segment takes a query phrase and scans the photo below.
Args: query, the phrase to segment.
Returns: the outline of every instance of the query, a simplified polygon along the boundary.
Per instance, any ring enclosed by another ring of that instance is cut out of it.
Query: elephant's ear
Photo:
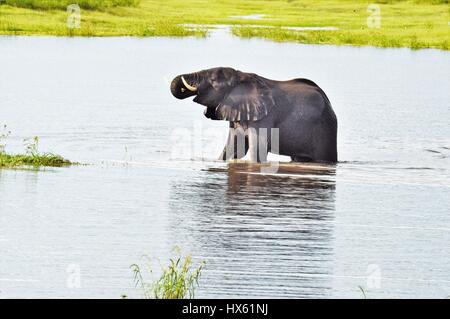
[[[230,92],[216,108],[216,118],[229,121],[256,121],[266,117],[271,110],[276,106],[272,95],[272,91],[265,80],[253,74],[245,74]]]

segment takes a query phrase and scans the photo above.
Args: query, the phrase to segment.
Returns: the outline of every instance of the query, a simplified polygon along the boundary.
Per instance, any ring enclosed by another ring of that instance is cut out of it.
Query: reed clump
[[[144,298],[149,299],[189,299],[194,298],[195,291],[199,284],[199,279],[205,264],[203,261],[195,268],[190,254],[184,257],[178,257],[171,259],[168,266],[162,268],[162,272],[159,278],[152,282],[146,282],[144,279],[143,273],[139,265],[135,264],[131,265],[134,275],[135,286],[141,288]],[[150,273],[153,274],[149,263],[146,263]]]

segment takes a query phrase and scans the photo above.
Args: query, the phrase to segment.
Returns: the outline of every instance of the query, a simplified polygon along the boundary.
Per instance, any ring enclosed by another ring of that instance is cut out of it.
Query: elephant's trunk
[[[196,92],[197,90],[197,88],[193,86],[189,85],[183,76],[181,76],[181,79],[183,84],[188,90],[192,92]]]
[[[171,84],[171,92],[173,96],[179,99],[183,99],[197,94],[197,87],[193,84],[191,80],[191,76],[187,75],[180,75],[176,77],[175,77]]]

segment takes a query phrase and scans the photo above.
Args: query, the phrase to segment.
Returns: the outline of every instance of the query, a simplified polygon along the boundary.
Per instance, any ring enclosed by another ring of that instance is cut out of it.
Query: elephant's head
[[[171,91],[174,96],[179,99],[184,99],[195,95],[194,101],[207,107],[205,114],[208,118],[231,121],[256,121],[265,117],[275,106],[269,81],[254,74],[245,73],[229,68],[215,68],[193,73],[180,75],[171,82]]]

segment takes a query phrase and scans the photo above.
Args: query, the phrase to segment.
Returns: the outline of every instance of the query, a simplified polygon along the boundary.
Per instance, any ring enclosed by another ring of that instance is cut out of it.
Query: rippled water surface
[[[147,255],[166,264],[174,246],[191,253],[195,261],[206,260],[206,268],[201,279],[197,297],[229,297],[362,298],[361,285],[368,298],[389,297],[429,297],[444,298],[450,295],[450,109],[449,53],[435,50],[382,49],[270,43],[262,40],[243,40],[227,36],[214,36],[208,39],[132,38],[91,38],[0,37],[0,124],[7,124],[13,135],[6,141],[8,152],[23,151],[22,139],[36,135],[40,137],[40,150],[53,152],[89,165],[42,170],[0,170],[0,297],[95,297],[118,298],[122,294],[139,298],[129,266]],[[282,164],[276,173],[261,173],[260,166],[215,162],[225,142],[227,123],[210,121],[203,117],[203,108],[189,101],[174,100],[169,91],[169,80],[176,75],[216,66],[230,66],[274,79],[311,78],[327,92],[339,120],[339,164],[335,166]],[[80,287],[72,278],[80,271]]]

